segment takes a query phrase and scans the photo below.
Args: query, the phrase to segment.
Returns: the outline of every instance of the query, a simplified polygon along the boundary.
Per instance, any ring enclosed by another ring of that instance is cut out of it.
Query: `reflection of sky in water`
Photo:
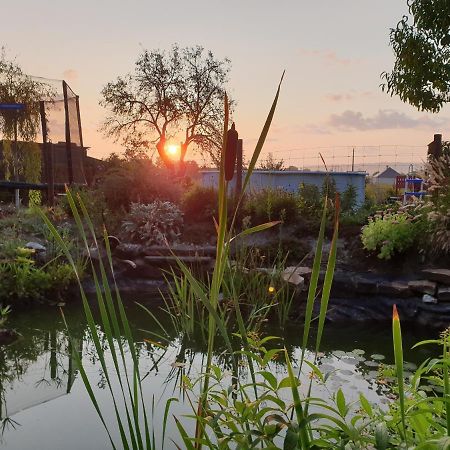
[[[46,330],[22,329],[24,336],[20,342],[9,347],[8,354],[3,353],[1,361],[7,363],[11,377],[2,381],[4,391],[3,414],[7,411],[19,425],[15,429],[11,426],[7,427],[0,447],[15,450],[27,448],[73,450],[82,448],[109,449],[107,438],[79,376],[72,380],[74,373],[73,362],[64,330],[51,333]],[[387,344],[383,341],[388,330],[379,328],[379,336],[374,336],[372,330],[369,338],[363,334],[358,338],[358,329],[354,331],[356,338],[347,343],[340,338],[342,330],[329,325],[324,341],[324,352],[319,355],[317,365],[327,378],[325,385],[313,382],[312,397],[329,398],[341,387],[348,403],[357,400],[361,392],[373,403],[382,402],[386,386],[376,383],[379,363],[392,364],[392,355],[383,360],[382,350]],[[162,428],[166,400],[175,396],[181,400],[172,403],[171,414],[179,416],[192,413],[179,388],[181,374],[195,379],[198,375],[204,356],[198,349],[184,348],[176,337],[166,350],[154,347],[148,343],[140,343],[140,360],[145,400],[150,407],[154,398],[155,406],[153,426],[157,435]],[[108,423],[114,424],[112,404],[93,344],[84,339],[82,346],[85,367]],[[290,353],[296,373],[302,350],[297,346],[299,339],[296,331],[296,339],[288,339],[285,345],[290,345]],[[274,359],[266,369],[280,380],[286,376],[286,367]],[[231,368],[219,354],[215,361],[227,374],[222,381],[223,385],[229,385],[232,380]],[[307,394],[311,369],[305,363],[300,388],[303,396]],[[34,344],[35,354],[19,363],[21,349],[29,348]],[[290,402],[290,389],[282,389],[281,397]],[[108,367],[114,369],[111,354],[107,350],[106,359]],[[167,436],[173,436],[179,442],[178,432],[171,426]],[[185,419],[187,431],[193,433],[193,421]],[[308,352],[306,358],[312,361],[314,356]],[[407,337],[407,341],[416,341],[415,336]],[[77,344],[81,346],[83,330]],[[118,386],[117,380],[112,377],[113,385]],[[245,364],[239,368],[244,373],[246,369]],[[169,439],[165,448],[172,448]],[[373,344],[376,339],[380,342],[379,346]],[[112,433],[118,438],[118,432]],[[285,344],[278,342],[278,347]],[[414,367],[406,365],[409,370]],[[357,346],[360,350],[353,351]]]

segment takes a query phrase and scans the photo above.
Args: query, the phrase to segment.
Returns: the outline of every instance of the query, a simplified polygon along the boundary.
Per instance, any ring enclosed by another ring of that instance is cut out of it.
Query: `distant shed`
[[[356,190],[356,199],[357,205],[363,205],[365,198],[365,188],[366,172],[335,172],[313,171],[288,170],[284,171],[266,171],[256,170],[251,174],[249,190],[260,190],[266,188],[281,188],[289,192],[297,192],[302,183],[316,186],[321,190],[326,176],[328,175],[335,181],[337,191],[343,193],[346,189],[348,185],[353,185]],[[219,175],[218,170],[202,170],[200,173],[202,185],[216,187],[217,189]],[[235,178],[231,183],[232,188],[234,188],[235,182]],[[244,170],[243,177],[247,174]]]
[[[394,169],[388,166],[387,165],[386,169],[375,177],[374,180],[377,184],[382,184],[386,185],[395,186],[396,184],[396,180],[397,176],[401,176],[401,174]]]

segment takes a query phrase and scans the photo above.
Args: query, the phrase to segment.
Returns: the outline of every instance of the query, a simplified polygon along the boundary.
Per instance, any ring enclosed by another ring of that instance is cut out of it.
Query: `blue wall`
[[[357,196],[357,205],[359,206],[363,204],[365,197],[365,184],[366,172],[334,172],[312,171],[254,171],[251,176],[250,181],[249,190],[260,190],[267,187],[284,189],[290,192],[297,192],[300,184],[309,184],[316,185],[321,190],[325,178],[327,174],[334,179],[336,186],[338,192],[343,193],[350,183],[355,187]],[[216,187],[217,189],[219,175],[217,170],[204,170],[200,172],[202,185]],[[231,183],[232,189],[234,189],[235,179]],[[243,176],[245,178],[245,170]]]

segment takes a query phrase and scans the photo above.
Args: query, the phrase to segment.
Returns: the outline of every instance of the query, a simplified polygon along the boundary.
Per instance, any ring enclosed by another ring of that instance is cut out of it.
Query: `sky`
[[[14,57],[28,74],[50,78],[64,78],[80,98],[84,140],[92,156],[103,157],[114,151],[121,151],[121,147],[103,136],[99,129],[106,112],[98,104],[102,87],[108,82],[132,70],[134,62],[143,49],[170,49],[175,42],[182,46],[202,45],[220,59],[228,57],[232,63],[228,91],[237,102],[234,118],[247,156],[251,154],[271,104],[282,72],[286,70],[277,111],[263,153],[272,152],[275,157],[284,159],[286,166],[315,167],[321,152],[330,166],[346,165],[355,147],[355,162],[379,165],[414,162],[424,159],[427,145],[436,133],[445,133],[450,113],[448,105],[437,114],[423,113],[380,90],[381,73],[392,69],[394,56],[389,44],[389,31],[407,11],[406,0],[280,0],[276,2],[264,0],[174,0],[167,2],[148,0],[76,0],[18,0],[7,4],[9,20],[2,20],[0,44],[6,47],[8,57]]]

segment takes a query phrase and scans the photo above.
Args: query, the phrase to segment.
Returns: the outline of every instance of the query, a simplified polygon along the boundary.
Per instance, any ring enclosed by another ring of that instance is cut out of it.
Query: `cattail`
[[[236,131],[234,121],[231,128],[227,133],[227,141],[225,159],[225,177],[226,181],[232,180],[235,171],[236,163],[237,152],[238,140],[238,132]]]

